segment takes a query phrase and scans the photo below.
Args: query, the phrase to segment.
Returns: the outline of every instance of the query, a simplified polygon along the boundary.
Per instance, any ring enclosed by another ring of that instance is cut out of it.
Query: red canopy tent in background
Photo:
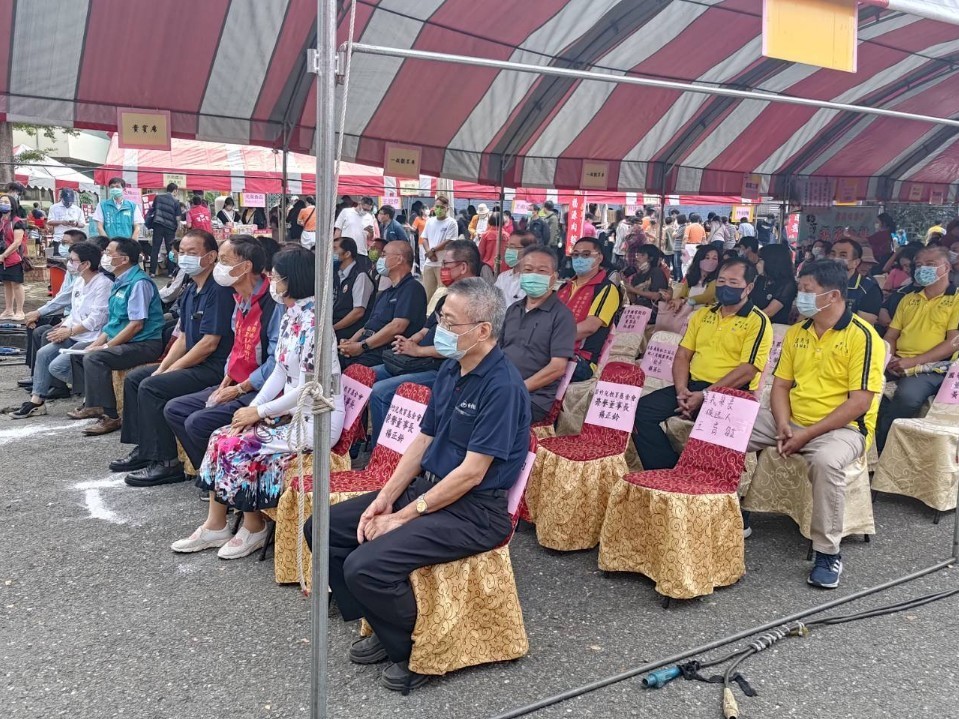
[[[62,188],[93,191],[97,188],[93,179],[75,170],[52,158],[46,158],[41,161],[17,165],[14,172],[15,180],[27,186],[56,191]],[[13,153],[15,159],[22,153],[33,149],[26,145],[15,146]]]

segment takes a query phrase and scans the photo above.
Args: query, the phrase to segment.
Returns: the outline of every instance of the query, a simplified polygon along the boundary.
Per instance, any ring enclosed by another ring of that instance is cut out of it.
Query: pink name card
[[[776,365],[781,355],[783,346],[784,336],[782,337],[774,337],[767,363],[768,371],[774,371]]]
[[[413,441],[420,433],[420,426],[427,407],[426,405],[396,394],[393,399],[377,440],[378,443],[400,454],[405,453]]]
[[[642,393],[641,388],[635,386],[609,382],[599,381],[595,387],[585,421],[587,423],[627,432],[632,432],[637,405]]]
[[[936,397],[935,402],[941,404],[949,404],[954,405],[959,404],[959,363],[953,363],[950,367]]]
[[[341,387],[345,413],[343,429],[351,427],[366,406],[373,389],[345,375],[341,376]]]
[[[522,468],[520,476],[508,493],[508,513],[512,515],[517,511],[534,464],[536,456],[536,452],[529,452]]]
[[[563,398],[571,382],[577,364],[575,360],[570,360],[567,365],[564,375],[561,379],[557,389],[556,398],[559,399]]]
[[[674,344],[666,344],[656,341],[650,341],[642,358],[641,367],[648,377],[652,377],[672,384],[672,365],[679,345]]]
[[[616,328],[617,333],[632,334],[644,334],[652,314],[652,309],[638,305],[630,305],[625,308],[622,313]]]
[[[734,449],[739,452],[745,453],[748,443],[760,406],[758,402],[715,392],[706,392],[703,404],[690,436],[691,438]]]

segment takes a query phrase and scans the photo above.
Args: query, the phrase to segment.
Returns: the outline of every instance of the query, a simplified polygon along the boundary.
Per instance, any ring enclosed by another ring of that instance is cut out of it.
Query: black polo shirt
[[[396,318],[404,318],[409,320],[409,325],[402,334],[407,338],[420,331],[424,325],[426,317],[427,298],[423,285],[414,278],[412,274],[407,274],[399,283],[379,293],[371,313],[364,327],[370,333],[377,332]]]
[[[215,335],[220,337],[219,343],[207,360],[225,361],[229,355],[234,343],[232,320],[236,304],[231,287],[224,287],[215,282],[211,275],[198,292],[196,283],[191,282],[187,285],[179,301],[180,313],[179,328],[185,335],[187,351],[193,348],[204,335]]]
[[[764,276],[759,276],[750,297],[750,301],[758,308],[766,313],[770,320],[775,324],[789,324],[789,320],[798,290],[796,280],[790,277],[779,281],[771,280]],[[782,305],[779,311],[772,315],[765,311],[773,300],[778,300]]]
[[[459,361],[447,360],[441,367],[433,385],[431,398],[421,424],[421,433],[434,438],[422,460],[422,468],[442,478],[463,463],[467,450],[494,458],[477,490],[509,489],[518,478],[528,452],[531,420],[530,398],[519,372],[498,346],[492,349],[472,371],[462,376]]]
[[[534,375],[548,365],[552,358],[573,359],[576,334],[576,323],[571,312],[558,298],[554,292],[541,306],[527,312],[525,298],[514,303],[507,309],[499,343],[502,350],[519,371],[524,380]],[[554,402],[559,384],[557,380],[552,383],[535,391],[530,395],[533,405],[547,413]]]
[[[847,307],[854,313],[863,312],[878,316],[883,302],[882,292],[877,282],[871,277],[864,277],[857,272],[849,280],[847,287]]]

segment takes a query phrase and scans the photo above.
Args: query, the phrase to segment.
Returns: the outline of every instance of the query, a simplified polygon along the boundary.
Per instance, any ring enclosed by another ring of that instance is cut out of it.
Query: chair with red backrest
[[[536,524],[537,537],[540,544],[556,550],[569,551],[592,548],[597,545],[610,490],[617,480],[628,472],[625,454],[633,420],[628,420],[628,429],[618,429],[596,423],[596,414],[593,421],[585,420],[580,434],[549,438],[540,441],[535,464],[525,494],[530,519]],[[591,408],[610,405],[601,415],[608,416],[614,412],[617,420],[622,416],[633,418],[645,378],[643,371],[635,364],[611,361],[604,369],[594,391]],[[621,388],[615,394],[626,399],[605,400],[608,385],[616,385]]]
[[[571,359],[567,365],[567,369],[557,389],[557,394],[548,414],[542,419],[532,424],[531,429],[538,439],[544,439],[550,437],[556,436],[555,425],[558,418],[562,410],[564,399],[571,380],[572,375],[575,370],[576,362]]]
[[[365,415],[364,411],[369,400],[368,394],[351,425],[343,428],[339,441],[331,448],[331,472],[344,471],[351,469],[350,449],[355,442],[366,439]],[[369,367],[356,364],[349,366],[342,374],[367,387],[372,388],[376,380],[375,372]]]
[[[745,453],[729,446],[725,435],[719,434],[718,443],[690,437],[675,468],[631,473],[618,480],[610,495],[600,539],[599,566],[602,570],[642,573],[656,581],[656,591],[667,597],[687,599],[712,593],[715,587],[735,583],[744,573],[743,524],[736,492],[745,464]],[[718,388],[709,394],[726,395],[756,404],[756,399],[752,393],[730,388]],[[754,415],[734,430],[747,440],[755,419]],[[696,424],[697,429],[707,427],[711,419],[702,410]]]
[[[313,464],[309,462],[309,471],[303,479],[294,475],[280,499],[276,512],[275,553],[274,565],[276,582],[282,584],[299,582],[306,588],[310,587],[311,571],[310,567],[311,559],[310,552],[303,542],[301,518],[312,516]],[[406,423],[411,438],[419,433],[419,421],[414,417],[400,417],[392,405],[380,433],[380,439],[374,449],[366,468],[359,470],[332,471],[330,478],[330,503],[334,504],[370,491],[377,491],[385,485],[401,459],[401,453],[389,447],[382,437],[393,427]],[[425,411],[431,396],[430,387],[406,382],[398,387],[395,396],[416,403]],[[353,365],[347,371],[359,366]]]
[[[513,532],[504,542],[492,550],[447,563],[423,567],[411,572],[410,579],[417,605],[417,619],[412,636],[413,646],[409,663],[410,669],[420,674],[440,675],[469,666],[516,659],[525,655],[529,647],[510,557],[508,545]],[[518,518],[520,501],[531,470],[537,446],[536,436],[531,433],[528,459],[509,494],[508,505],[514,531]],[[365,623],[360,632],[367,634],[370,628]]]

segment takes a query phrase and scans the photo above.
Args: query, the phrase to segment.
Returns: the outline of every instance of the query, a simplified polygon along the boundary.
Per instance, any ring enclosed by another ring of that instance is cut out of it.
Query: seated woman
[[[786,244],[768,244],[761,248],[757,269],[760,273],[750,297],[754,305],[765,313],[774,324],[788,324],[793,305],[797,295],[797,284],[790,250]]]
[[[923,247],[922,243],[914,242],[898,248],[883,268],[888,273],[882,290],[887,296],[912,282],[913,262],[916,255]]]
[[[654,324],[656,320],[656,304],[662,297],[662,292],[669,288],[668,277],[662,265],[662,252],[654,245],[649,244],[641,246],[636,254],[635,265],[636,270],[625,284],[625,290],[632,303],[652,309],[653,311],[649,324]]]
[[[310,380],[314,369],[314,254],[301,246],[291,246],[274,256],[270,291],[277,302],[286,306],[277,341],[275,368],[249,406],[237,409],[230,426],[219,429],[212,435],[196,481],[198,487],[213,492],[206,521],[190,537],[176,541],[170,547],[175,552],[188,553],[218,547],[220,559],[233,559],[246,556],[263,546],[267,536],[266,524],[260,510],[276,507],[282,492],[285,470],[295,457],[290,417],[294,412],[305,384]],[[343,427],[344,408],[341,394],[335,396],[331,422],[331,445],[338,441]],[[244,513],[242,527],[233,538],[226,521],[228,505]],[[331,347],[333,377],[340,373],[336,350]],[[313,433],[311,416],[304,433],[310,449]]]
[[[664,298],[672,297],[674,308],[686,302],[695,305],[706,305],[713,304],[716,300],[715,284],[720,263],[720,255],[716,248],[709,245],[703,245],[698,248],[685,277],[676,292],[664,291]]]

